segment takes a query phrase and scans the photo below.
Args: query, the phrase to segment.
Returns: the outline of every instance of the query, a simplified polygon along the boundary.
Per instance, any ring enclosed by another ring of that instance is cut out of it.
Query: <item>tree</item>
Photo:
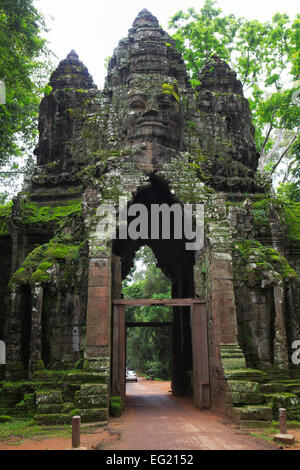
[[[19,173],[26,170],[20,168],[20,157],[30,153],[36,142],[37,134],[37,122],[39,102],[44,91],[48,91],[45,83],[49,75],[51,54],[46,45],[46,41],[42,37],[43,32],[47,32],[43,16],[36,9],[33,4],[33,0],[1,0],[0,5],[0,80],[5,83],[6,93],[6,104],[0,104],[0,179],[2,186],[5,185],[5,178],[9,178],[10,187],[13,179],[18,177]]]
[[[296,175],[300,166],[300,160],[296,150],[299,146],[300,110],[298,97],[300,86],[298,81],[300,74],[300,14],[293,21],[286,14],[276,13],[270,21],[262,23],[257,20],[250,21],[244,18],[237,18],[232,14],[225,16],[220,8],[215,8],[215,0],[207,0],[198,14],[193,7],[186,12],[180,11],[172,17],[169,24],[178,49],[184,56],[193,86],[199,85],[200,71],[211,55],[216,55],[228,62],[235,71],[244,88],[245,93],[249,101],[256,132],[256,144],[261,155],[259,165],[260,171],[267,171],[272,176],[278,175],[278,169],[284,167],[288,173],[283,175],[283,179],[293,178],[297,186]]]
[[[149,368],[154,368],[158,376],[165,379],[170,379],[170,356],[169,327],[137,327],[128,329],[127,334],[127,360],[129,366],[140,371],[145,371]],[[136,254],[134,267],[123,284],[123,293],[125,298],[135,299],[138,298],[153,298],[158,299],[167,298],[171,298],[171,283],[161,270],[156,265],[156,259],[151,249],[144,245]],[[172,315],[170,307],[160,305],[158,306],[127,307],[126,312],[126,321],[133,322],[137,321],[142,322],[155,322],[159,321],[164,322],[171,321]]]

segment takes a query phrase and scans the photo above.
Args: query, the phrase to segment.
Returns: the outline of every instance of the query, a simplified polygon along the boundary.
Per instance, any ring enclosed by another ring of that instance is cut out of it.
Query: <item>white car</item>
[[[126,382],[133,381],[137,382],[138,381],[136,372],[131,370],[127,370],[129,371],[126,371]]]

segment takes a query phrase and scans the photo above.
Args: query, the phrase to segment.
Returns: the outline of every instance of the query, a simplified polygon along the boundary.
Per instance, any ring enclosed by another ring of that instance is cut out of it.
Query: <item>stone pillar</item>
[[[217,342],[224,344],[233,343],[237,342],[237,337],[238,333],[237,326],[237,320],[235,304],[231,255],[228,253],[212,253],[211,270],[211,297],[212,315]]]
[[[42,350],[42,328],[41,319],[43,304],[43,288],[40,284],[36,284],[32,290],[31,301],[32,306],[31,313],[31,327],[30,350],[30,357],[28,371],[29,369],[29,379],[32,378],[32,374],[35,369],[41,367],[41,364],[38,364],[42,358],[41,354]]]
[[[6,357],[7,361],[5,371],[5,378],[8,379],[15,380],[27,378],[27,371],[25,371],[22,359],[21,343],[22,339],[21,329],[22,329],[20,314],[21,302],[21,295],[19,290],[11,291],[10,302],[10,315],[8,316],[5,328]]]
[[[111,263],[110,256],[104,256],[102,257],[91,257],[89,261],[88,299],[87,306],[87,324],[86,347],[86,358],[110,356],[110,333],[111,311]]]
[[[285,315],[285,303],[284,288],[281,286],[275,286],[274,289],[275,316],[275,328],[274,351],[274,365],[281,369],[288,370],[288,363],[287,340],[286,334]]]

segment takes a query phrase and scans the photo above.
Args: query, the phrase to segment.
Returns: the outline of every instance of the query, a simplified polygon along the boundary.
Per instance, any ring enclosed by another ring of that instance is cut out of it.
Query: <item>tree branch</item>
[[[271,171],[271,175],[273,175],[276,169],[282,160],[283,158],[287,153],[296,139],[298,135],[299,132],[297,132],[297,133],[293,138],[289,144],[279,158],[277,162],[273,167]]]

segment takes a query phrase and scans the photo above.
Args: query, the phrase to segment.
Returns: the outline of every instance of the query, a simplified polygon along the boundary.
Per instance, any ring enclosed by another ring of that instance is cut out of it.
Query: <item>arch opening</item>
[[[135,254],[145,245],[152,250],[158,267],[170,281],[170,297],[176,299],[194,297],[194,277],[193,268],[195,261],[195,252],[186,248],[186,240],[182,229],[182,239],[177,238],[175,223],[178,223],[178,218],[170,210],[169,227],[169,239],[163,238],[162,224],[159,228],[159,235],[156,240],[150,236],[134,240],[129,238],[125,240],[114,239],[112,250],[113,254],[120,258],[121,264],[121,276],[122,282],[127,277],[134,263]],[[191,384],[191,373],[193,368],[192,340],[190,306],[175,306],[172,312],[171,356],[170,361],[172,365],[172,391],[175,396],[192,395]],[[131,204],[142,204],[147,208],[149,236],[152,225],[151,206],[165,204],[170,208],[175,203],[179,204],[165,183],[156,176],[152,176],[148,187],[137,192]],[[181,222],[183,228],[184,216],[182,210]],[[128,217],[128,225],[133,218]]]

